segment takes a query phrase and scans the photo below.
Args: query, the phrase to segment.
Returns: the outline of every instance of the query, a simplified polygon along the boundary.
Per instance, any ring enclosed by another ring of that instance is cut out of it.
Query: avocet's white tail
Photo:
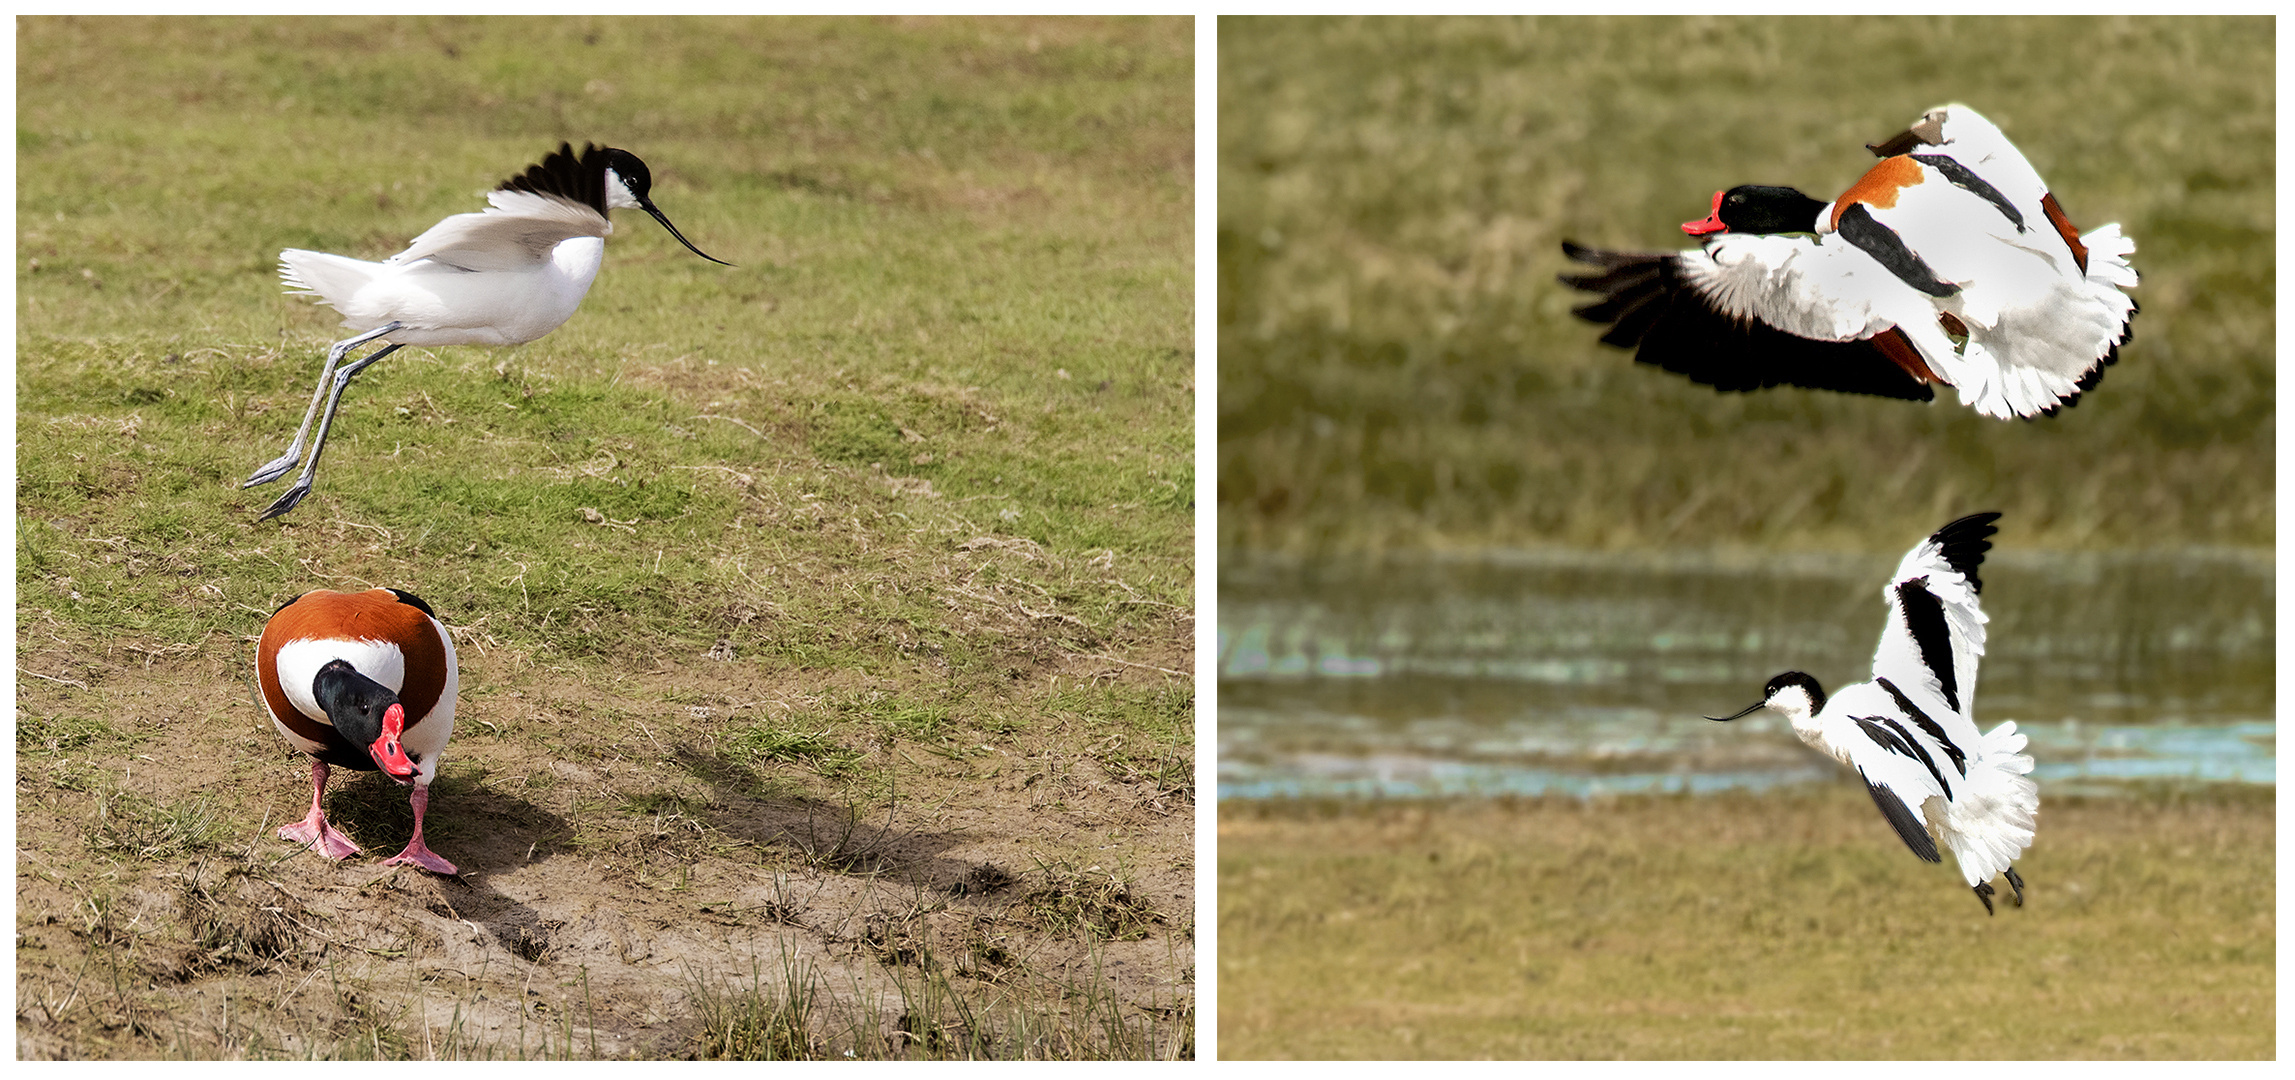
[[[285,249],[280,254],[279,274],[291,294],[317,297],[322,302],[341,310],[358,291],[376,279],[386,265],[327,253],[298,249]]]
[[[1963,796],[1949,804],[1939,831],[1972,889],[2007,871],[2033,841],[2039,798],[2036,784],[2029,776],[2035,761],[2021,752],[2028,743],[2011,720],[1984,734],[1970,762]]]

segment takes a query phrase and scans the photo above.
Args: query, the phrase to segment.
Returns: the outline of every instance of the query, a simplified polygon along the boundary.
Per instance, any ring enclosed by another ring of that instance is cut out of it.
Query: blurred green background
[[[2273,534],[2273,23],[2268,19],[1936,19],[1824,18],[1222,19],[1219,56],[1219,536],[1222,552],[1326,553],[1559,545],[1594,548],[1728,547],[1894,550],[1953,516],[1985,508],[2010,512],[2020,545],[2056,548],[2271,545]],[[1898,133],[1928,108],[1951,101],[1981,109],[2022,148],[2084,230],[2117,220],[2138,245],[2135,338],[2098,390],[2056,418],[2010,423],[1977,416],[1947,390],[1929,405],[1784,389],[1729,396],[1637,363],[1567,311],[1588,297],[1556,283],[1562,239],[1638,251],[1689,246],[1677,223],[1702,215],[1714,190],[1746,182],[1789,184],[1829,199],[1870,166],[1863,144]]]

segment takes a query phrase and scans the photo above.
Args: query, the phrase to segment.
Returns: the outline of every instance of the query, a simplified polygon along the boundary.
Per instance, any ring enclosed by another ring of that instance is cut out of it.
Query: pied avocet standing
[[[604,238],[612,233],[609,209],[642,208],[694,254],[726,266],[688,242],[650,198],[651,174],[643,162],[628,151],[586,144],[579,156],[564,142],[558,150],[488,194],[488,210],[449,216],[416,238],[406,250],[380,263],[294,248],[280,252],[280,276],[294,294],[314,296],[341,312],[343,325],[359,333],[332,346],[301,426],[286,453],[254,470],[243,489],[276,480],[302,461],[301,475],[260,516],[259,521],[288,513],[307,495],[343,392],[354,375],[405,345],[518,345],[548,334],[573,316],[601,266]],[[379,340],[388,344],[347,366],[337,367],[354,348]],[[315,418],[319,424],[306,461],[303,450]]]
[[[1965,879],[1991,914],[1994,876],[2005,875],[2021,907],[2025,885],[2011,863],[2032,843],[2038,801],[2032,758],[2021,753],[2028,740],[2008,721],[1981,735],[1973,719],[1973,701],[1987,618],[1979,608],[1980,566],[1999,513],[1980,513],[1944,525],[1905,556],[1885,591],[1890,615],[1873,662],[1873,681],[1847,686],[1829,698],[1812,676],[1793,670],[1770,679],[1760,701],[1718,721],[1735,720],[1766,706],[1787,717],[1801,740],[1858,772],[1879,810],[1916,856],[1939,863],[1938,838],[1952,851]]]
[[[1565,254],[1604,271],[1561,279],[1605,297],[1574,312],[1589,321],[1615,324],[1602,341],[1638,349],[1636,358],[1729,392],[1783,384],[1926,401],[1935,382],[1958,388],[1962,402],[1988,416],[2029,418],[2052,414],[2095,386],[2127,340],[2135,303],[2119,290],[2138,282],[2125,257],[2135,249],[2112,224],[2080,237],[2030,165],[1988,120],[1957,104],[1933,111],[1906,134],[1872,148],[1887,155],[1835,201],[1825,203],[1788,187],[1747,185],[1714,194],[1710,216],[1682,227],[1709,240],[1699,251],[1647,254],[1596,251],[1565,242]]]

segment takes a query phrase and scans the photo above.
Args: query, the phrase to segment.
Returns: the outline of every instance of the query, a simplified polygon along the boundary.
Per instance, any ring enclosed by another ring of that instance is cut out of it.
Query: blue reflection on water
[[[1353,568],[1296,564],[1223,566],[1219,637],[1219,798],[1374,797],[1708,792],[1840,779],[1841,771],[1764,713],[1724,727],[1697,717],[1744,706],[1769,674],[1792,667],[1844,682],[1864,678],[1882,612],[1877,588],[1895,557],[1731,561],[1565,554],[1508,559],[1433,559]],[[2063,556],[2008,552],[1987,561],[1985,603],[1993,625],[1976,714],[1984,729],[2013,718],[2028,736],[2043,792],[2106,791],[2130,781],[2275,784],[2274,568],[2268,559],[2216,551]]]

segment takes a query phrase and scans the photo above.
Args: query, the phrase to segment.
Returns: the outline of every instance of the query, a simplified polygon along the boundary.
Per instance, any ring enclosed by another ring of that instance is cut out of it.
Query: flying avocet
[[[1999,513],[1980,513],[1949,523],[1906,554],[1885,592],[1890,615],[1874,659],[1872,681],[1848,686],[1829,698],[1814,678],[1799,671],[1784,672],[1767,682],[1762,700],[1718,721],[1735,720],[1766,706],[1787,717],[1801,740],[1859,772],[1876,806],[1915,855],[1939,863],[1938,837],[1952,851],[1965,879],[1990,915],[1993,910],[1991,878],[2004,874],[2020,907],[2025,885],[2011,863],[2032,843],[2039,792],[2028,775],[2035,765],[2012,721],[1980,734],[1973,720],[1972,704],[1987,619],[1978,605],[1981,563]]]
[[[355,375],[405,345],[515,345],[539,339],[572,317],[600,269],[611,209],[642,208],[696,255],[725,266],[690,243],[650,200],[651,176],[642,160],[624,150],[587,144],[579,156],[566,144],[488,194],[488,210],[449,216],[416,238],[407,249],[381,263],[289,248],[280,254],[280,275],[293,294],[314,296],[342,313],[342,325],[358,333],[331,346],[302,424],[286,453],[256,469],[242,488],[271,482],[302,462],[300,475],[258,519],[287,514],[307,495],[344,390]],[[341,362],[354,348],[379,340],[387,344],[346,367]],[[303,450],[315,418],[319,424],[306,461]]]

